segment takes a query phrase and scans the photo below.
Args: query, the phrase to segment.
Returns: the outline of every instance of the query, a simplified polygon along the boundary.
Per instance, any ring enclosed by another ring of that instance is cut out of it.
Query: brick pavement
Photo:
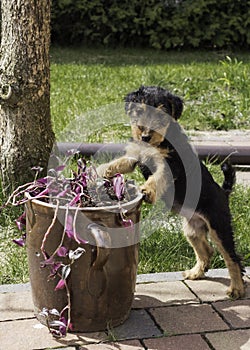
[[[0,286],[0,350],[7,350],[41,350],[50,349],[79,350],[93,350],[97,349],[110,350],[187,350],[191,349],[208,350],[250,350],[250,279],[246,275],[247,292],[245,298],[237,301],[229,300],[225,294],[229,281],[226,269],[209,270],[206,279],[197,281],[183,281],[180,273],[165,273],[139,276],[133,305],[129,319],[122,325],[106,332],[69,334],[66,338],[54,340],[48,332],[47,328],[38,323],[33,314],[33,308],[30,289],[29,285]],[[247,268],[247,275],[250,275],[250,268]]]

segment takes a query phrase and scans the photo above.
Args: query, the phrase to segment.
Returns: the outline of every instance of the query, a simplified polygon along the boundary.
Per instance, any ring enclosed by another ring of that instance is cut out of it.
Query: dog
[[[191,269],[183,272],[184,278],[194,280],[202,278],[209,267],[210,261],[213,254],[213,249],[208,241],[208,235],[213,240],[224,259],[229,271],[231,283],[227,293],[231,298],[235,299],[243,297],[245,293],[243,277],[244,269],[241,262],[241,258],[236,254],[229,204],[229,195],[232,190],[235,180],[235,173],[233,167],[228,163],[223,164],[224,181],[221,187],[216,183],[207,168],[199,159],[195,151],[189,142],[187,137],[177,121],[181,116],[183,109],[183,103],[182,99],[163,88],[156,86],[141,86],[138,90],[130,93],[125,97],[125,112],[130,118],[131,123],[132,141],[127,145],[125,155],[106,164],[101,165],[97,170],[100,175],[110,179],[117,173],[129,173],[134,171],[135,167],[139,166],[146,181],[141,187],[146,202],[153,203],[160,198],[165,202],[168,208],[184,217],[184,234],[194,250],[196,258],[196,265]]]

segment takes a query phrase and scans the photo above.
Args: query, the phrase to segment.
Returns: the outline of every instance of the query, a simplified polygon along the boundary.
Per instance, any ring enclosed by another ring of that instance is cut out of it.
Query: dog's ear
[[[132,92],[127,94],[124,99],[125,103],[125,111],[127,114],[129,107],[130,103],[138,103],[142,102],[141,100],[141,96],[143,92],[144,88],[143,84],[138,90]]]
[[[128,112],[130,103],[134,100],[134,92],[127,94],[124,99],[125,103],[125,113],[127,114]]]
[[[166,97],[168,101],[169,104],[170,102],[170,113],[172,117],[176,120],[179,119],[182,113],[183,109],[183,103],[182,99],[177,96],[174,95],[170,93],[168,93]]]

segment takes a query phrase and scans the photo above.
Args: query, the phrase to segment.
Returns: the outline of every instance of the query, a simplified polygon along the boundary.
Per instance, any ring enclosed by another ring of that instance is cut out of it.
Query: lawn
[[[73,49],[51,48],[51,114],[54,128],[58,141],[68,140],[86,142],[124,142],[131,136],[128,121],[124,113],[123,99],[126,94],[142,85],[160,85],[169,89],[184,99],[185,107],[180,122],[188,130],[210,130],[250,128],[250,90],[248,86],[250,67],[249,53],[234,54],[227,52],[164,52],[149,50],[129,50]],[[139,273],[182,270],[191,267],[194,262],[194,255],[182,234],[181,219],[163,211],[160,203],[155,207],[143,204],[142,218],[142,233],[144,238],[141,243]],[[27,263],[25,251],[10,242],[17,232],[12,222],[15,215],[6,212],[0,219],[0,258],[1,264],[0,283],[15,283],[28,281]],[[237,185],[231,197],[231,206],[238,250],[245,259],[247,265],[250,265],[250,244],[249,240],[250,214],[250,190]],[[212,267],[224,267],[224,262],[217,253],[212,261]],[[215,177],[221,183],[222,179],[218,166],[208,164]],[[136,174],[135,178],[140,180],[140,175]]]
[[[188,52],[161,52],[149,50],[116,50],[107,50],[53,49],[51,55],[53,64],[51,70],[51,107],[52,119],[57,133],[74,118],[88,111],[94,111],[104,106],[113,105],[119,109],[124,97],[127,93],[136,89],[141,85],[159,85],[169,89],[184,99],[185,107],[181,122],[186,129],[208,130],[221,129],[250,128],[249,112],[250,108],[250,91],[249,87],[250,63],[249,53],[236,55],[228,53]],[[93,128],[100,123],[99,117],[94,123]],[[115,115],[116,121],[120,121],[121,115]]]

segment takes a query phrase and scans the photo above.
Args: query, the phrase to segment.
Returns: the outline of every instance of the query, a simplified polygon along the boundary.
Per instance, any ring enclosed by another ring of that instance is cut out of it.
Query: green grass
[[[12,242],[13,239],[19,237],[20,233],[18,231],[14,222],[15,220],[20,214],[22,210],[21,208],[11,208],[11,210],[6,210],[1,213],[0,218],[0,262],[1,266],[0,275],[0,284],[9,283],[18,283],[27,281],[28,277],[27,258],[25,250],[21,248]],[[0,203],[2,202],[1,193],[0,191]]]
[[[106,50],[54,49],[51,53],[52,60],[51,75],[51,107],[52,119],[57,133],[77,116],[82,116],[83,120],[87,112],[91,111],[94,115],[102,106],[115,105],[113,119],[117,122],[127,119],[123,114],[123,98],[129,92],[138,88],[141,84],[148,85],[160,85],[169,89],[183,98],[185,103],[184,113],[181,118],[182,125],[187,129],[221,129],[250,128],[250,120],[248,112],[250,108],[250,91],[248,85],[250,66],[249,54],[235,54],[228,52],[219,53],[199,52],[161,52],[149,50]],[[88,139],[89,134],[94,133],[96,129],[101,130],[100,123],[102,118],[98,116],[93,118],[89,131],[83,135]]]
[[[250,128],[250,90],[248,86],[250,67],[249,53],[215,52],[163,52],[152,50],[115,50],[60,48],[52,48],[51,53],[51,112],[54,129],[58,140],[89,142],[119,142],[127,140],[131,134],[127,118],[124,114],[123,98],[129,92],[141,85],[160,85],[169,89],[183,98],[185,102],[184,112],[179,122],[187,129],[208,130],[221,129]],[[183,270],[191,267],[194,262],[194,254],[183,236],[180,219],[163,211],[160,205],[153,207],[143,204],[142,236],[146,238],[141,241],[139,273]],[[24,282],[28,280],[27,260],[25,250],[14,245],[11,241],[18,233],[13,222],[15,215],[10,211],[6,211],[0,218],[0,284]],[[249,238],[250,216],[250,190],[237,185],[231,197],[231,205],[236,241],[239,253],[245,258],[246,265],[250,265],[250,245]],[[223,267],[224,263],[219,254],[216,254],[212,262],[212,267]],[[215,177],[221,183],[221,173],[218,166],[209,166]],[[138,173],[135,177],[140,182]]]

